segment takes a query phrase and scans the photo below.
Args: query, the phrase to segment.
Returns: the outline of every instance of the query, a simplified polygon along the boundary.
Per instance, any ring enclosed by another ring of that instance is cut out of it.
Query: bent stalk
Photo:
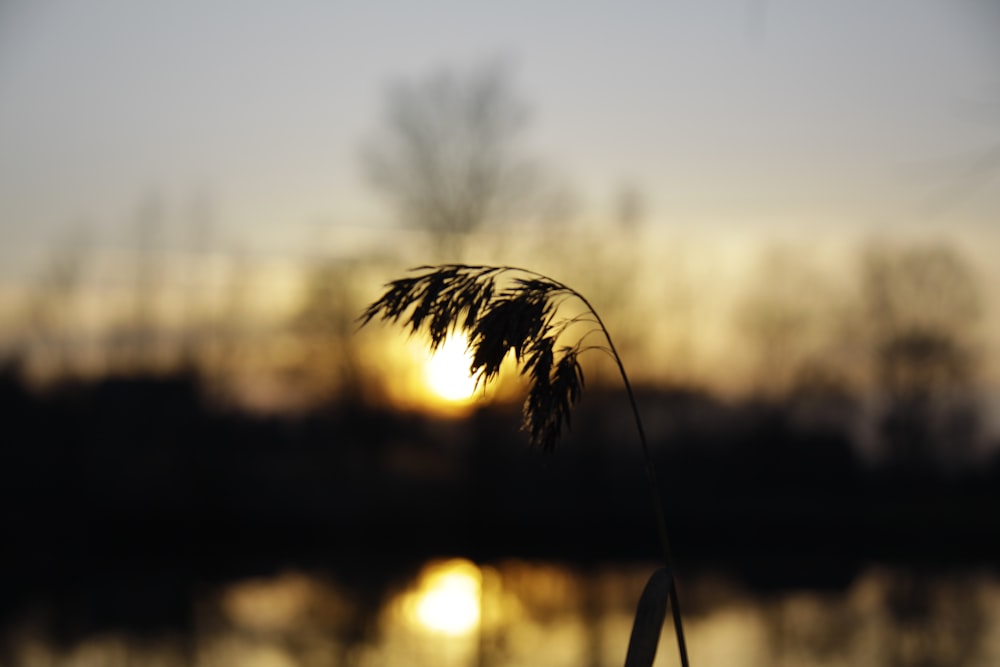
[[[616,363],[630,403],[642,449],[657,529],[667,572],[670,578],[669,599],[682,667],[689,666],[674,575],[673,562],[657,477],[636,399],[621,358],[602,319],[588,300],[579,292],[540,273],[511,266],[495,266],[448,264],[417,268],[424,273],[391,281],[383,295],[369,306],[360,318],[362,327],[377,316],[382,320],[405,321],[413,334],[421,330],[429,334],[431,351],[435,350],[457,329],[467,334],[473,359],[469,373],[486,383],[498,376],[502,361],[512,351],[531,383],[524,407],[524,424],[532,443],[546,450],[553,450],[564,426],[570,426],[570,409],[582,393],[583,375],[577,356],[591,348],[605,349]],[[556,313],[564,301],[563,296],[578,299],[594,320],[578,317],[556,320]],[[567,328],[582,321],[589,321],[597,327],[576,339],[575,345],[557,345]],[[583,338],[598,331],[608,346],[583,346]],[[498,285],[500,276],[515,273],[508,286]]]
[[[683,667],[689,667],[686,645],[678,596],[676,588],[676,581],[673,576],[674,569],[673,560],[662,503],[662,498],[651,454],[646,437],[636,398],[621,358],[607,329],[598,313],[583,295],[567,287],[593,315],[608,344],[609,349],[618,369],[630,403],[642,450],[645,469],[650,490],[660,543],[666,565],[673,581],[669,589],[669,599],[681,663]]]

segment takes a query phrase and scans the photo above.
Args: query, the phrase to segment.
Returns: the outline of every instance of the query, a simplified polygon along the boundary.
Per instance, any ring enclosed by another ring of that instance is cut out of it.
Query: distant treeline
[[[126,594],[149,585],[184,608],[190,586],[293,566],[316,568],[393,567],[435,556],[463,555],[484,561],[506,557],[553,558],[577,563],[656,559],[657,543],[638,447],[620,394],[596,392],[584,397],[569,438],[551,455],[529,449],[519,427],[518,406],[489,406],[457,422],[346,405],[296,417],[264,417],[220,411],[204,403],[195,375],[115,377],[35,395],[10,371],[0,379],[0,402],[4,407],[0,470],[0,523],[3,527],[3,603],[9,613],[40,598],[108,605],[107,589]],[[678,559],[686,569],[722,568],[757,586],[842,586],[861,568],[873,563],[936,568],[1000,565],[1000,453],[966,468],[947,468],[934,461],[888,456],[874,464],[860,459],[850,422],[804,417],[801,406],[771,403],[731,405],[693,393],[646,392],[642,395]],[[170,613],[169,603],[149,613]]]
[[[664,386],[683,386],[781,401],[814,392],[877,396],[887,420],[910,430],[895,445],[923,448],[919,433],[955,448],[981,446],[983,436],[976,421],[977,401],[983,387],[997,388],[994,301],[975,258],[960,244],[935,241],[872,242],[838,249],[835,260],[822,260],[824,247],[766,244],[746,249],[745,266],[726,267],[731,276],[713,275],[729,261],[707,248],[691,253],[670,237],[640,236],[634,234],[558,235],[535,250],[513,253],[511,263],[541,269],[586,295],[608,324],[633,380]],[[73,244],[60,250],[28,289],[0,332],[0,358],[14,358],[25,375],[40,384],[113,375],[173,372],[189,367],[210,385],[214,400],[234,405],[258,405],[272,410],[317,408],[332,400],[394,396],[400,374],[419,372],[416,361],[401,359],[398,332],[372,326],[358,332],[358,318],[390,277],[433,260],[434,255],[388,254],[328,257],[321,255],[284,265],[287,294],[276,300],[265,262],[185,263],[140,254],[112,292],[96,276],[110,263]],[[600,380],[601,362],[587,380]]]

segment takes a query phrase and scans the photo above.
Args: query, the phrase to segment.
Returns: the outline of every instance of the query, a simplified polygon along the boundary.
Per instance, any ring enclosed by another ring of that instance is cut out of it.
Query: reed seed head
[[[511,351],[529,383],[529,391],[523,407],[523,428],[528,432],[531,444],[549,452],[554,449],[561,435],[563,426],[570,427],[570,411],[583,392],[584,376],[578,360],[581,336],[574,345],[557,345],[558,340],[572,320],[556,319],[561,296],[581,296],[572,289],[547,277],[511,267],[449,264],[415,268],[411,275],[390,282],[380,298],[367,307],[360,319],[362,327],[375,318],[402,323],[413,333],[427,332],[431,351],[436,350],[452,332],[466,334],[473,360],[469,371],[478,382],[487,383],[497,378],[503,361]]]

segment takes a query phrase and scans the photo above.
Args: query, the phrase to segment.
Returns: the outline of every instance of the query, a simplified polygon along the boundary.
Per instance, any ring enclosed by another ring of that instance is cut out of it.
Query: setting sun
[[[427,387],[436,397],[449,402],[464,402],[472,397],[476,388],[476,380],[469,372],[472,361],[472,357],[467,348],[466,338],[459,335],[451,335],[429,358],[424,369],[424,379]]]

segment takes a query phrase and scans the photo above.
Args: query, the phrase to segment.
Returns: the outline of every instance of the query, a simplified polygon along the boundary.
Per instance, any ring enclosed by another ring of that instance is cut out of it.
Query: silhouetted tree
[[[753,360],[751,375],[754,390],[760,395],[785,400],[807,393],[811,395],[841,393],[852,383],[852,361],[845,342],[853,339],[855,318],[849,313],[847,303],[822,274],[809,264],[809,257],[777,248],[765,252],[736,314],[737,329],[746,340]]]
[[[159,196],[151,194],[140,203],[135,222],[135,264],[132,320],[124,333],[127,340],[129,353],[124,361],[130,371],[154,365],[162,332],[158,331],[159,310],[158,305],[163,285],[162,248],[163,243],[164,207]]]
[[[526,106],[513,92],[504,68],[489,64],[463,72],[443,70],[418,81],[398,83],[389,90],[381,134],[369,145],[364,157],[371,183],[390,199],[403,221],[430,233],[437,260],[452,261],[461,259],[465,238],[485,225],[509,217],[517,204],[523,203],[531,189],[533,168],[516,154],[515,143],[527,120]]]
[[[306,274],[305,294],[291,327],[300,339],[302,355],[301,380],[310,387],[308,392],[312,398],[327,402],[333,398],[348,404],[364,404],[367,388],[366,376],[356,343],[357,315],[364,303],[358,293],[356,281],[351,278],[356,274],[356,262],[327,260],[319,263]]]
[[[973,328],[980,314],[980,299],[975,279],[967,263],[954,249],[939,245],[922,245],[904,249],[872,248],[865,254],[863,268],[863,294],[870,330],[875,380],[886,401],[880,428],[890,454],[912,462],[923,461],[946,452],[952,457],[967,453],[973,442],[976,429],[976,411],[972,396]]]
[[[76,333],[78,298],[87,263],[88,243],[85,233],[76,233],[58,246],[42,269],[26,306],[27,334],[21,355],[26,357],[34,372],[52,379],[61,379],[70,372],[79,355],[72,349],[82,343],[81,337]]]

